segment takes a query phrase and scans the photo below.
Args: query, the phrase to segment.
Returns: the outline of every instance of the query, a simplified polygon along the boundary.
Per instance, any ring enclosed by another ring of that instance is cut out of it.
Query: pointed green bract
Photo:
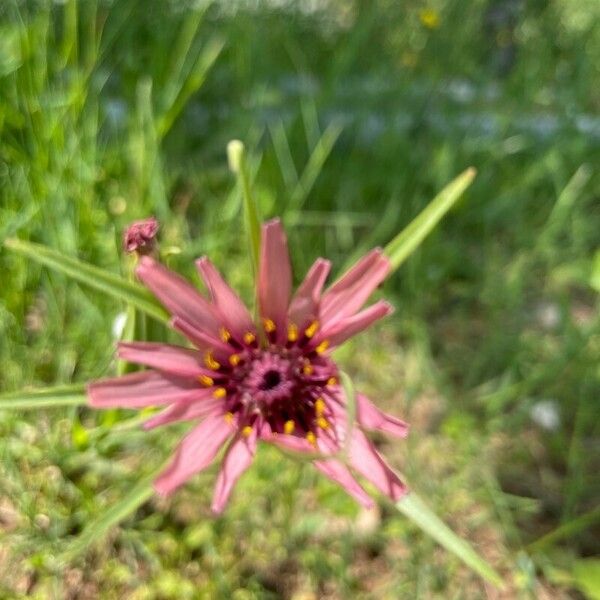
[[[65,256],[54,250],[43,245],[12,238],[5,241],[5,246],[12,250],[52,269],[59,271],[78,282],[88,286],[131,305],[157,320],[167,324],[170,316],[146,289],[117,275],[85,262]]]
[[[403,263],[421,243],[459,199],[472,182],[476,174],[476,170],[471,166],[451,182],[423,209],[415,219],[392,240],[388,243],[384,250],[391,262],[393,272]]]
[[[228,160],[230,169],[236,176],[241,189],[243,199],[244,211],[244,217],[247,234],[249,239],[253,270],[256,278],[258,276],[260,252],[261,228],[256,200],[252,192],[250,178],[248,171],[244,144],[238,140],[231,140],[227,147]]]
[[[455,555],[470,568],[484,579],[500,588],[503,586],[502,578],[467,542],[456,535],[423,501],[415,492],[411,492],[396,503],[397,509],[401,512],[444,548]]]
[[[19,410],[28,410],[46,408],[57,408],[67,406],[76,406],[86,404],[86,398],[85,387],[82,383],[81,384],[66,385],[35,390],[28,390],[8,393],[0,395],[0,409]]]

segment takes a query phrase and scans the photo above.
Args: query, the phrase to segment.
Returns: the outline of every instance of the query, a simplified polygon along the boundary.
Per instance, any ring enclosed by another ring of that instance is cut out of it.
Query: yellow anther
[[[246,332],[243,337],[243,340],[245,344],[250,345],[255,341],[256,337],[253,333],[250,332]]]
[[[318,329],[319,325],[319,321],[315,320],[305,329],[304,333],[307,338],[312,338]]]
[[[314,446],[315,444],[316,446],[316,435],[311,431],[310,431],[306,434],[306,438],[309,443]]]
[[[237,366],[239,363],[241,359],[240,355],[238,354],[233,354],[229,356],[229,363],[233,366]]]
[[[330,344],[329,340],[324,340],[320,343],[319,343],[315,350],[317,354],[321,354],[325,352],[328,348]]]
[[[303,370],[303,374],[307,375],[311,375],[312,374],[314,370],[312,365],[309,363],[308,363],[304,365]]]
[[[207,387],[211,386],[215,383],[212,377],[203,374],[198,377],[198,381],[203,385]]]
[[[214,390],[213,395],[213,397],[218,398],[224,398],[227,394],[227,390],[223,387],[218,387]]]
[[[224,342],[228,342],[231,338],[231,334],[226,328],[222,327],[221,327],[219,332],[221,340]]]
[[[323,429],[327,429],[329,427],[329,423],[326,418],[325,418],[321,416],[316,419],[316,421],[317,425],[321,428]]]
[[[275,331],[276,327],[274,321],[270,319],[266,318],[264,319],[263,320],[263,324],[265,332],[268,333]]]
[[[234,417],[233,413],[229,412],[227,412],[224,416],[225,421],[229,424],[232,424]]]
[[[293,433],[293,432],[295,428],[295,423],[293,420],[289,420],[285,422],[284,427],[284,433],[289,435],[289,434]]]
[[[245,437],[249,437],[252,433],[254,428],[248,425],[242,429],[242,435]]]
[[[205,354],[204,359],[205,364],[208,368],[212,370],[216,370],[220,368],[220,363],[214,359],[214,358],[211,351],[207,351]]]
[[[297,341],[298,337],[298,328],[295,324],[291,323],[288,326],[288,341],[293,342]]]
[[[314,409],[315,407],[315,412],[317,416],[321,416],[323,414],[326,407],[326,402],[320,397],[315,400]]]
[[[327,385],[329,386],[333,386],[337,384],[337,380],[336,377],[330,377],[327,381]]]

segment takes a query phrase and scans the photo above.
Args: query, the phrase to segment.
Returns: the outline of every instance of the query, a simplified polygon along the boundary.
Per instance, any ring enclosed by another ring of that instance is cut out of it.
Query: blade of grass
[[[152,482],[158,471],[142,479],[119,501],[90,522],[83,531],[68,547],[59,557],[60,562],[68,563],[82,554],[93,544],[99,541],[108,533],[110,529],[118,524],[134,512],[143,504],[151,498],[154,493]]]
[[[392,264],[392,272],[399,268],[403,263],[455,204],[472,182],[476,174],[476,169],[470,167],[448,184],[417,216],[410,224],[388,243],[384,250]]]
[[[484,579],[499,588],[503,588],[503,582],[499,575],[467,542],[456,535],[423,501],[417,494],[411,492],[395,504],[397,509],[401,512],[444,548],[453,554]]]
[[[157,320],[166,323],[169,319],[168,313],[161,307],[151,294],[141,286],[128,281],[119,276],[82,261],[65,256],[43,245],[12,238],[3,242],[8,248],[28,258],[52,269],[59,271],[78,282],[132,305]]]
[[[54,408],[66,406],[76,406],[86,404],[86,399],[85,386],[82,384],[72,384],[36,390],[26,390],[8,393],[0,395],[0,409],[19,410],[27,410],[45,408]]]

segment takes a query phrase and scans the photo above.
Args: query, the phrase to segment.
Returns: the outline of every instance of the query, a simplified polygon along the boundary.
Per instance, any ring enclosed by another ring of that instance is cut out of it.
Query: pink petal
[[[200,330],[218,335],[220,325],[210,304],[191,284],[180,276],[149,257],[144,255],[140,260],[136,273],[138,277],[152,292],[172,315],[184,319]]]
[[[321,300],[320,315],[323,327],[332,325],[342,319],[352,315],[358,311],[377,287],[386,277],[390,269],[390,262],[382,253],[381,249],[374,249],[357,263],[326,291]]]
[[[338,460],[332,459],[325,460],[313,461],[314,466],[331,480],[337,483],[341,486],[353,497],[360,503],[367,508],[373,508],[374,502],[352,475],[347,467],[343,463]]]
[[[236,336],[240,341],[246,332],[254,332],[254,325],[251,316],[246,307],[237,295],[224,280],[208,258],[204,257],[195,262],[211,294],[213,301],[226,328]]]
[[[172,424],[171,423],[196,419],[210,415],[224,415],[224,406],[222,398],[212,398],[213,389],[207,388],[204,395],[192,401],[180,401],[175,403],[153,416],[143,423],[143,428],[149,430],[162,425]]]
[[[357,394],[357,420],[359,424],[367,429],[381,431],[400,438],[404,438],[408,435],[409,425],[405,422],[380,410],[365,396],[361,394]]]
[[[230,496],[232,489],[242,474],[251,464],[254,457],[256,446],[256,435],[248,437],[239,437],[231,443],[225,456],[217,479],[211,509],[217,514],[222,512]]]
[[[197,381],[165,374],[155,371],[146,371],[129,374],[121,377],[102,380],[89,384],[87,390],[90,405],[96,408],[109,408],[113,407],[134,408],[168,404],[182,400],[191,400],[202,395],[203,390]]]
[[[354,426],[352,432],[352,436],[349,449],[350,466],[367,479],[384,494],[394,501],[399,500],[407,491],[406,487],[395,473],[387,464],[361,430]]]
[[[327,260],[319,258],[315,262],[298,288],[290,304],[288,314],[290,321],[300,327],[302,327],[312,320],[316,319],[318,315],[318,308],[321,291],[330,269],[331,263]]]
[[[122,343],[118,346],[118,354],[120,358],[129,362],[140,364],[178,375],[189,377],[197,377],[203,374],[210,374],[210,372],[202,366],[202,356],[198,351],[167,344],[147,342]]]
[[[271,443],[285,450],[300,453],[306,453],[313,454],[317,452],[316,448],[304,438],[297,436],[274,433],[270,435],[262,435],[261,438],[264,442]]]
[[[379,301],[368,308],[354,315],[337,322],[336,324],[323,329],[320,335],[316,337],[314,343],[317,344],[325,338],[329,341],[331,347],[339,345],[351,337],[362,331],[378,320],[392,313],[394,308],[387,302],[383,301]]]
[[[283,343],[287,338],[287,312],[290,300],[292,280],[292,276],[286,235],[279,220],[275,219],[264,224],[262,230],[262,239],[259,276],[258,281],[258,296],[261,316],[265,319],[269,319],[273,321],[276,327],[276,336],[279,343]]]
[[[170,323],[172,327],[183,335],[189,340],[199,349],[204,351],[211,350],[222,358],[226,358],[234,352],[232,347],[213,336],[205,333],[196,328],[196,327],[186,320],[178,317],[173,317]]]
[[[224,443],[232,434],[234,430],[232,426],[226,422],[223,415],[209,417],[194,428],[183,440],[178,447],[174,458],[170,465],[158,476],[154,483],[154,487],[159,494],[168,495],[190,478],[210,465]]]

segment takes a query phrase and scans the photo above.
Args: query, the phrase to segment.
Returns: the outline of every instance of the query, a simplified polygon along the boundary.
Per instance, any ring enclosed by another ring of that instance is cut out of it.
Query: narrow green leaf
[[[153,473],[142,479],[119,501],[90,522],[79,536],[73,540],[67,549],[59,558],[62,562],[69,562],[83,553],[88,547],[104,538],[111,528],[117,525],[153,496],[154,492],[152,482],[157,473]]]
[[[253,268],[255,276],[258,276],[260,249],[260,242],[261,236],[259,215],[256,200],[252,193],[250,179],[247,164],[244,144],[238,140],[231,140],[227,147],[227,151],[230,170],[236,175],[242,191],[245,223],[250,245]]]
[[[563,539],[571,537],[583,530],[588,529],[600,521],[600,506],[567,522],[562,524],[557,528],[541,537],[532,543],[528,545],[527,550],[532,553],[541,551],[547,547],[550,546]]]
[[[52,269],[56,270],[81,283],[136,307],[141,311],[162,322],[168,322],[169,318],[168,314],[145,288],[137,284],[128,281],[119,276],[79,260],[65,256],[54,250],[42,245],[12,238],[5,241],[5,245],[12,250]]]
[[[385,246],[385,252],[392,264],[392,271],[396,270],[421,243],[459,199],[472,182],[476,174],[476,170],[471,166],[446,186],[421,212],[411,223]]]
[[[502,580],[498,574],[483,558],[478,555],[471,545],[456,535],[423,501],[417,494],[411,492],[396,503],[397,509],[406,516],[444,548],[455,555],[469,567],[484,579],[500,588],[504,587]]]
[[[86,396],[84,384],[74,384],[35,390],[29,390],[7,393],[0,395],[0,409],[25,410],[83,405],[86,403]]]

